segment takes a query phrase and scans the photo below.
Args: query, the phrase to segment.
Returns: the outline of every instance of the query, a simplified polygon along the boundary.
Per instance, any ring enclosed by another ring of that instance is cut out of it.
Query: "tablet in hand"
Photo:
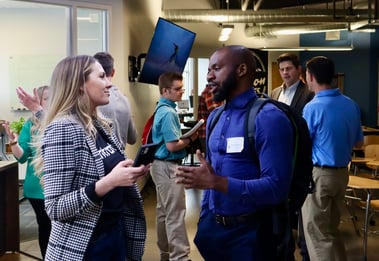
[[[133,167],[138,167],[141,165],[147,165],[153,161],[154,159],[155,153],[158,146],[158,144],[156,144],[150,143],[152,144],[147,144],[141,145],[137,153],[137,155],[134,161]]]

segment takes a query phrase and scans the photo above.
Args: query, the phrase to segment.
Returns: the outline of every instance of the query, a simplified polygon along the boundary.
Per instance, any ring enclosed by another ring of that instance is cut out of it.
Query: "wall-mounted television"
[[[162,73],[170,71],[182,73],[191,50],[196,34],[193,32],[175,24],[163,18],[159,18],[155,30],[154,34],[141,71],[139,77],[139,82],[154,84],[158,84],[159,77]]]

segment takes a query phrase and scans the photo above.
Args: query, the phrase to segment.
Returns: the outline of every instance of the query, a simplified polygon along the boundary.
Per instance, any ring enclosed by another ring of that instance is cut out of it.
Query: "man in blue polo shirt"
[[[360,147],[363,143],[363,136],[360,118],[360,110],[357,104],[351,99],[341,94],[338,88],[332,86],[334,74],[334,62],[326,57],[320,56],[310,59],[306,64],[306,78],[309,89],[315,92],[315,98],[304,106],[303,115],[307,122],[311,137],[313,141],[312,156],[314,166],[313,171],[313,178],[315,182],[315,193],[309,194],[302,207],[303,225],[308,252],[311,260],[324,261],[342,261],[347,260],[344,244],[338,229],[344,202],[344,197],[349,178],[347,166],[351,158],[353,146]]]
[[[182,75],[174,72],[169,72],[162,74],[159,78],[159,89],[161,96],[156,108],[152,132],[153,142],[159,145],[156,152],[154,161],[150,169],[152,178],[156,186],[157,200],[156,214],[158,246],[160,251],[160,261],[188,261],[190,251],[190,247],[186,230],[185,221],[186,204],[185,203],[185,193],[183,185],[176,184],[175,179],[175,173],[180,162],[186,155],[185,147],[198,137],[197,133],[186,139],[180,139],[181,133],[180,123],[176,109],[176,101],[180,101],[184,92]]]
[[[215,101],[226,100],[225,107],[207,140],[207,161],[197,152],[201,163],[200,167],[190,167],[180,166],[177,174],[179,183],[184,184],[186,188],[193,188],[204,189],[204,193],[197,233],[194,241],[201,254],[206,261],[226,260],[231,261],[277,261],[276,251],[277,245],[274,237],[271,211],[275,205],[285,202],[289,191],[292,170],[293,138],[294,134],[291,123],[285,114],[271,103],[267,103],[257,115],[255,122],[256,129],[255,136],[255,149],[259,162],[256,161],[249,146],[249,141],[244,139],[244,124],[249,102],[257,97],[252,85],[256,68],[255,58],[250,50],[242,46],[226,46],[214,52],[210,59],[207,77],[208,83],[213,89]],[[212,121],[217,109],[210,114],[208,123]],[[210,128],[207,123],[207,133]]]

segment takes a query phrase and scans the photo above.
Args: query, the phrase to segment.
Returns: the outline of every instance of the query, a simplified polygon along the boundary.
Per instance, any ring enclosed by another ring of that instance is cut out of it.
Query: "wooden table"
[[[367,195],[366,202],[365,219],[364,226],[363,249],[364,260],[367,261],[367,241],[369,218],[370,207],[371,197],[371,192],[374,190],[379,190],[379,180],[350,175],[349,180],[348,187],[355,189],[360,189],[366,191]]]
[[[351,159],[351,163],[354,164],[354,175],[357,175],[357,171],[358,169],[357,164],[361,163],[364,164],[366,163],[367,166],[367,162],[370,162],[376,160],[373,158],[358,157],[354,157]],[[379,161],[378,162],[379,164]]]
[[[375,128],[367,127],[362,127],[362,131],[364,135],[379,135],[379,129]]]

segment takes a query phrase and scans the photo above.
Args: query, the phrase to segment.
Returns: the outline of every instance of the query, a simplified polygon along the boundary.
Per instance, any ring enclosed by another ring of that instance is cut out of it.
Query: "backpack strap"
[[[270,102],[270,98],[255,98],[249,102],[247,112],[245,117],[244,128],[245,138],[248,142],[250,151],[252,155],[252,157],[256,164],[259,166],[259,160],[258,155],[255,148],[255,123],[256,117],[261,108],[268,102]]]
[[[155,115],[160,107],[166,106],[169,107],[168,105],[164,104],[159,104],[161,105],[157,105],[153,113],[148,120],[148,121],[145,125],[142,136],[142,144],[144,144],[153,143],[152,132],[155,116]],[[149,124],[150,122],[151,124],[151,125]]]
[[[155,115],[159,108],[165,106],[169,107],[169,105],[165,104],[159,104],[161,105],[157,105],[155,109],[154,114]]]
[[[209,151],[209,148],[208,143],[210,135],[214,128],[222,113],[225,109],[225,103],[215,109],[214,112],[214,114],[212,118],[208,118],[209,123],[209,126],[206,132],[206,151]],[[210,163],[210,158],[208,158],[208,159]],[[207,154],[208,156],[208,153]]]
[[[209,138],[209,136],[217,122],[225,108],[225,104],[223,104],[215,109],[215,111],[214,115],[210,120],[209,125],[209,129],[206,134],[207,138]]]

